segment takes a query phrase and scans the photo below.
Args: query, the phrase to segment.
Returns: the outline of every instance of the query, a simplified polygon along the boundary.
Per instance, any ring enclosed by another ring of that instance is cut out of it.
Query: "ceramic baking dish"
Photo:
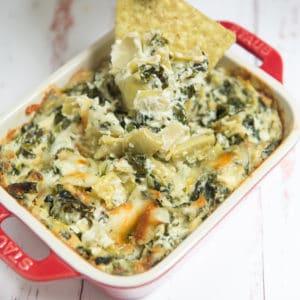
[[[237,43],[263,61],[261,68],[256,67],[230,54],[226,54],[219,64],[226,68],[243,69],[264,88],[271,92],[277,100],[284,124],[284,137],[282,143],[272,155],[232,194],[226,200],[212,215],[177,247],[174,251],[158,264],[145,273],[131,276],[119,276],[106,274],[98,270],[65,245],[2,188],[0,190],[0,224],[5,219],[13,215],[20,219],[39,237],[50,247],[50,255],[41,261],[34,260],[30,257],[0,228],[0,257],[18,273],[29,280],[44,281],[76,277],[84,278],[93,282],[102,290],[113,297],[124,299],[139,298],[151,291],[184,256],[194,247],[233,209],[246,193],[264,177],[268,171],[280,161],[295,144],[300,135],[299,126],[299,121],[296,114],[297,110],[297,104],[287,93],[281,83],[282,79],[282,60],[277,52],[261,40],[246,30],[235,24],[228,22],[222,22],[222,24],[236,33],[237,37]],[[3,118],[0,123],[0,137],[5,136],[9,129],[17,127],[29,120],[24,111],[29,105],[40,102],[47,87],[52,84],[64,86],[73,73],[82,68],[96,68],[101,61],[109,55],[111,45],[113,41],[113,33],[109,33],[97,42],[57,71],[14,109]]]

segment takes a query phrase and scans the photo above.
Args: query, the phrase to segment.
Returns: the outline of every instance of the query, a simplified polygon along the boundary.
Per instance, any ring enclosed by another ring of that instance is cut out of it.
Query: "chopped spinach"
[[[230,146],[231,145],[239,145],[242,141],[243,143],[243,139],[240,134],[235,134],[233,135],[228,138]]]
[[[64,189],[62,185],[58,184],[55,189],[51,195],[47,195],[44,202],[49,204],[49,215],[57,219],[58,219],[67,224],[71,224],[75,222],[84,217],[88,219],[94,209],[93,207],[86,205],[76,198],[68,191]]]
[[[149,188],[152,188],[156,190],[160,191],[161,187],[162,187],[160,183],[157,180],[153,174],[149,174],[151,175],[147,176],[147,184]]]
[[[71,238],[71,234],[67,231],[61,231],[60,233],[62,237],[63,237],[67,240],[69,240]]]
[[[114,80],[114,78],[112,78],[107,84],[106,86],[109,93],[114,99],[120,99],[121,95],[121,93],[119,89]]]
[[[71,119],[70,121],[66,116],[63,115],[62,111],[62,107],[57,107],[55,111],[54,124],[55,127],[54,128],[55,132],[59,132],[68,128],[71,123]]]
[[[228,115],[231,116],[236,114],[243,110],[245,108],[245,104],[242,102],[240,98],[236,97],[229,97],[226,103],[221,103],[217,105],[216,114],[216,118],[219,119],[224,117]]]
[[[207,71],[208,67],[208,62],[206,61],[207,62],[199,63],[194,63],[192,67],[193,71],[199,73],[199,72],[203,72]]]
[[[195,201],[198,200],[201,195],[203,195],[205,186],[205,182],[199,181],[198,181],[195,186],[194,190],[191,195],[190,199],[191,201]]]
[[[243,95],[248,96],[248,90],[245,88],[243,89],[242,90]]]
[[[207,178],[203,178],[199,179],[195,185],[195,186],[194,190],[191,195],[190,198],[191,201],[196,201],[200,196],[204,196],[205,198],[208,202],[210,206],[214,206],[217,203],[221,202],[226,198],[229,193],[230,192],[228,188],[224,186],[219,182],[217,180],[216,175],[212,174],[211,174],[206,177]]]
[[[47,195],[44,200],[45,203],[48,203],[53,204],[54,199],[51,195]]]
[[[30,149],[26,149],[26,148],[30,148],[25,144],[24,145],[20,147],[16,154],[17,154],[17,156],[21,155],[25,158],[28,159],[32,159],[36,158],[36,156],[33,152],[32,153]]]
[[[107,130],[111,127],[111,123],[110,123],[106,121],[107,122],[102,122],[104,123],[99,122],[99,129],[106,130]]]
[[[228,116],[228,106],[224,104],[219,104],[218,106],[217,104],[216,115],[216,119],[219,119],[225,117],[227,114]]]
[[[161,184],[156,178],[153,174],[149,174],[151,175],[147,176],[147,184],[148,188],[156,190],[162,193],[167,193],[169,196],[172,189],[172,184],[170,183],[169,182],[167,186]]]
[[[154,47],[155,48],[163,47],[164,46],[168,44],[168,40],[160,34],[159,33],[155,33],[152,37],[150,41],[150,46]],[[150,54],[152,54],[152,55],[156,52]]]
[[[96,257],[95,260],[96,265],[102,264],[106,265],[110,263],[112,259],[112,257],[106,257],[98,256],[100,257]]]
[[[141,177],[146,175],[147,174],[146,163],[146,155],[144,154],[136,154],[129,152],[128,152],[125,157],[126,157],[127,161],[131,164],[134,169],[135,169],[137,177]]]
[[[228,103],[231,107],[230,111],[230,115],[233,115],[241,111],[245,108],[245,104],[242,102],[240,98],[236,97],[231,97],[228,99]]]
[[[264,112],[267,108],[267,107],[263,100],[261,96],[259,96],[258,99],[259,108],[259,112]]]
[[[260,140],[259,133],[259,129],[258,131],[255,127],[255,122],[253,116],[247,114],[242,123],[245,128],[247,128],[251,135],[255,137],[259,140]]]
[[[228,96],[232,93],[233,89],[232,83],[227,79],[225,80],[224,80],[223,84],[220,89],[220,92],[225,95]]]
[[[185,109],[182,104],[178,103],[173,107],[173,114],[176,119],[183,124],[187,124],[187,117]]]
[[[14,164],[16,163],[11,163],[9,168],[8,169],[8,174],[15,175],[20,175],[22,169],[25,165],[22,163]]]
[[[254,132],[255,130],[254,118],[250,115],[247,115],[243,121],[242,123],[244,127],[245,127],[250,130]]]
[[[125,129],[127,132],[131,132],[133,130],[137,128],[135,123],[134,122],[130,122],[130,123],[126,125]]]
[[[139,67],[139,72],[142,82],[147,83],[148,83],[152,80],[156,79],[156,78],[160,80],[162,88],[162,89],[166,89],[164,88],[168,87],[168,77],[163,68],[161,65],[156,65],[144,64]]]
[[[146,114],[141,113],[143,112],[137,111],[135,114],[135,124],[137,128],[139,128],[143,126],[147,125],[147,122],[153,120],[153,117]]]
[[[51,132],[49,132],[47,136],[47,145],[49,149],[54,142],[55,140],[55,137],[53,133]]]
[[[180,89],[181,93],[187,96],[188,98],[192,98],[196,93],[196,91],[194,85],[188,85],[190,86],[181,87]]]
[[[99,101],[99,105],[101,103],[104,103],[106,99],[105,98],[101,90],[96,87],[95,84],[94,84],[90,82],[83,82],[75,85],[65,91],[69,96],[74,96],[85,95],[88,97],[93,99],[98,97]]]
[[[78,246],[76,249],[76,250],[80,255],[86,259],[89,259],[91,255],[91,251],[88,249],[82,246]]]
[[[275,141],[277,142],[272,142],[267,145],[263,151],[263,154],[266,156],[272,155],[270,154],[277,148],[280,143],[280,141]]]
[[[104,211],[101,211],[100,215],[98,219],[98,222],[107,223],[108,219],[109,219],[109,215]]]
[[[33,147],[40,143],[44,134],[44,130],[40,128],[35,124],[32,122],[30,123],[24,124],[21,129],[21,134],[18,138],[18,143],[21,145],[19,149],[16,154],[21,155],[25,158],[29,159],[33,159],[37,156],[33,153]]]

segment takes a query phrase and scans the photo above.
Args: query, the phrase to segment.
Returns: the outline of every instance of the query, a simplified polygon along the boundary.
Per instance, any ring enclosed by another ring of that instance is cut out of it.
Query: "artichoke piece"
[[[138,91],[148,89],[148,87],[139,80],[139,79],[135,77],[137,76],[131,75],[123,79],[124,78],[119,79],[117,75],[116,78],[116,82],[122,94],[123,98],[123,103],[126,109],[130,110],[134,109],[134,100]]]
[[[168,151],[175,145],[181,142],[182,142],[190,137],[189,128],[189,127],[184,125],[177,121],[171,121],[167,126],[160,131],[160,136],[162,137],[163,143],[162,150],[164,151]]]
[[[147,89],[149,90],[139,90],[136,94],[136,96],[133,102],[133,108],[138,111],[160,112],[166,112],[170,110],[170,100],[168,99],[168,95],[163,94],[163,92],[158,90],[151,90]]]
[[[214,134],[204,134],[202,135],[194,136],[189,139],[186,141],[180,144],[178,144],[172,152],[172,157],[174,160],[179,159],[181,159],[186,157],[191,158],[199,158],[203,157],[208,150],[208,147],[214,146],[215,142],[215,138]]]
[[[93,190],[97,195],[100,198],[105,202],[106,206],[108,209],[112,209],[117,207],[123,204],[127,199],[127,193],[124,187],[120,178],[113,172],[110,172],[105,175],[100,177],[97,182],[97,183],[92,186]]]
[[[121,156],[124,151],[124,139],[122,138],[116,138],[109,136],[102,136],[99,141],[100,147],[96,152],[94,156],[95,159],[101,159],[111,154],[118,157]]]
[[[133,60],[136,55],[142,51],[142,46],[140,41],[139,40],[139,36],[133,33],[129,33],[127,37],[122,40],[117,41],[113,46],[111,56],[112,65],[113,69],[114,72],[118,72],[121,69],[126,68],[127,64],[132,60]]]
[[[159,136],[158,136],[150,131],[150,130],[146,128],[143,128],[133,131],[127,136],[126,141],[129,149],[134,153],[142,153],[148,155],[146,156],[150,156],[152,155],[159,150],[162,146],[162,142]]]
[[[61,111],[63,115],[70,117],[71,117],[78,114],[79,112],[79,105],[75,98],[69,97],[65,99],[64,98],[62,109]]]

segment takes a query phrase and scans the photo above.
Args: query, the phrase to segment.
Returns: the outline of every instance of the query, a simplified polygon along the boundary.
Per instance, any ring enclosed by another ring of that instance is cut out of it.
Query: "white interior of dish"
[[[0,189],[0,198],[2,203],[28,226],[55,252],[73,268],[83,275],[101,284],[117,287],[136,287],[152,281],[164,273],[169,269],[192,248],[212,229],[219,223],[254,185],[287,153],[296,142],[300,136],[299,123],[296,112],[300,111],[295,100],[290,97],[280,83],[258,68],[239,58],[226,54],[220,63],[220,65],[226,68],[231,68],[242,67],[266,84],[271,90],[278,102],[280,110],[283,111],[285,132],[283,142],[273,154],[232,194],[227,199],[204,223],[180,244],[172,253],[156,266],[144,273],[127,277],[111,275],[101,272],[79,256],[56,237],[3,189]],[[27,97],[0,121],[0,137],[4,137],[9,129],[18,127],[28,120],[28,116],[24,113],[26,107],[33,103],[39,103],[43,97],[43,93],[49,85],[54,84],[58,86],[62,86],[66,83],[73,73],[82,68],[96,68],[102,60],[109,55],[112,42],[113,42],[113,33],[109,33],[57,71],[43,83],[31,94]]]

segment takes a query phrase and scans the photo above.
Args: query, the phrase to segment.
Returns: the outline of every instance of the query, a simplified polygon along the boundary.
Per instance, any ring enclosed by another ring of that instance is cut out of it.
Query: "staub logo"
[[[16,244],[8,239],[5,235],[0,235],[0,253],[9,260],[13,263],[19,268],[24,271],[27,271],[33,266],[34,262],[22,252]]]
[[[0,255],[12,263],[21,270],[24,271],[28,271],[34,264],[33,260],[26,256],[26,254],[11,240],[4,234],[3,233],[1,229],[0,230]],[[6,213],[0,213],[0,222],[6,218],[7,218],[8,214]]]
[[[239,40],[249,47],[252,47],[257,53],[263,57],[269,55],[272,50],[272,49],[261,40],[246,30],[232,24],[229,28],[230,29],[235,32]]]

